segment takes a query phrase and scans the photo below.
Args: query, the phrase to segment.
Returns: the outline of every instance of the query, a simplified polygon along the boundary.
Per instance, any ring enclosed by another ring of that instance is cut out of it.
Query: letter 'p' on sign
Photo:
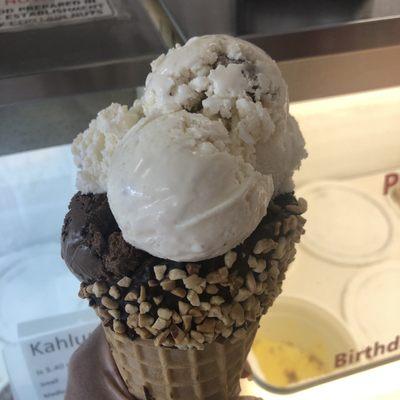
[[[397,184],[400,180],[400,174],[396,173],[389,173],[385,175],[384,181],[383,194],[386,195],[388,194],[389,189]]]

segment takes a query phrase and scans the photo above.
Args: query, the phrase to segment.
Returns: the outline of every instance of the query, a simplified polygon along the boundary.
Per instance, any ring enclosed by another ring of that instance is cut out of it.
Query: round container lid
[[[18,342],[17,325],[20,323],[79,310],[87,307],[86,302],[78,298],[79,282],[68,270],[60,256],[60,244],[53,242],[28,247],[0,258],[0,340],[12,343]]]
[[[298,190],[299,194],[308,201],[308,210],[305,217],[307,219],[306,232],[301,242],[304,247],[319,257],[333,262],[352,266],[372,263],[383,258],[392,237],[392,224],[390,218],[381,204],[366,194],[341,183],[333,181],[322,181],[306,186]]]
[[[370,268],[358,273],[348,284],[344,292],[343,299],[343,312],[346,319],[368,342],[372,343],[378,340],[383,341],[388,341],[393,340],[400,331],[400,320],[399,316],[400,304],[400,267],[397,261],[391,260],[381,264]]]

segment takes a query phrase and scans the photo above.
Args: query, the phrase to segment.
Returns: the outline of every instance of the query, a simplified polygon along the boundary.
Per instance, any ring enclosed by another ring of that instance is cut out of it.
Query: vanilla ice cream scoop
[[[221,121],[212,120],[200,114],[179,111],[156,117],[143,119],[128,132],[116,148],[110,164],[108,182],[108,197],[111,209],[126,241],[156,256],[177,261],[197,261],[221,255],[241,243],[252,233],[266,213],[267,206],[274,191],[272,178],[257,171],[241,157],[233,154],[231,150],[232,144],[229,133]]]

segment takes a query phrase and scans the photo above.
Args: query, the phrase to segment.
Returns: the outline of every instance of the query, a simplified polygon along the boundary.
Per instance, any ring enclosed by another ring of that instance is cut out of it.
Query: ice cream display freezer
[[[120,44],[112,53],[88,53],[76,63],[54,56],[51,66],[33,53],[27,54],[33,61],[12,72],[5,63],[0,71],[0,239],[0,400],[21,399],[64,398],[68,358],[97,325],[97,317],[78,296],[79,282],[67,270],[60,256],[61,226],[69,201],[75,192],[75,168],[71,152],[71,140],[80,132],[84,131],[97,112],[112,103],[131,105],[135,99],[142,96],[149,61],[168,48],[172,42],[184,42],[190,36],[207,33],[226,33],[244,36],[275,57],[289,88],[290,112],[296,119],[305,138],[308,157],[294,177],[297,196],[307,199],[305,234],[297,248],[296,260],[290,265],[279,297],[263,318],[248,359],[253,373],[252,381],[242,380],[242,393],[262,398],[315,399],[400,399],[400,387],[397,377],[400,370],[400,300],[398,288],[400,283],[400,136],[399,132],[400,84],[396,66],[400,63],[400,42],[391,34],[399,28],[396,6],[383,8],[368,2],[358,6],[355,1],[347,10],[331,9],[331,24],[316,23],[322,11],[315,11],[313,25],[304,30],[299,19],[291,30],[272,19],[268,30],[254,10],[266,10],[257,2],[222,2],[206,23],[200,24],[200,10],[197,18],[178,1],[143,1],[126,5],[106,0],[102,16],[87,20],[65,20],[62,25],[5,29],[0,24],[0,46],[6,46],[2,39],[30,34],[47,41],[48,33],[66,35],[69,29],[89,34],[90,27],[98,25],[100,34]],[[135,40],[126,56],[122,45],[125,34],[131,35],[134,30]],[[376,18],[352,23],[349,14],[362,18]],[[295,46],[308,40],[309,46]]]

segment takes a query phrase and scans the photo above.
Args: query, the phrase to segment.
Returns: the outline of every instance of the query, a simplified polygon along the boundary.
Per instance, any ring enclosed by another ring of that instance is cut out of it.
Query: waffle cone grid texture
[[[109,328],[104,328],[108,342],[119,371],[130,393],[139,400],[234,400],[240,391],[240,379],[242,371],[256,333],[258,322],[251,324],[245,337],[233,343],[226,341],[222,343],[215,342],[206,345],[204,350],[191,349],[185,350],[155,346],[153,340],[131,340],[125,336],[117,334]]]

